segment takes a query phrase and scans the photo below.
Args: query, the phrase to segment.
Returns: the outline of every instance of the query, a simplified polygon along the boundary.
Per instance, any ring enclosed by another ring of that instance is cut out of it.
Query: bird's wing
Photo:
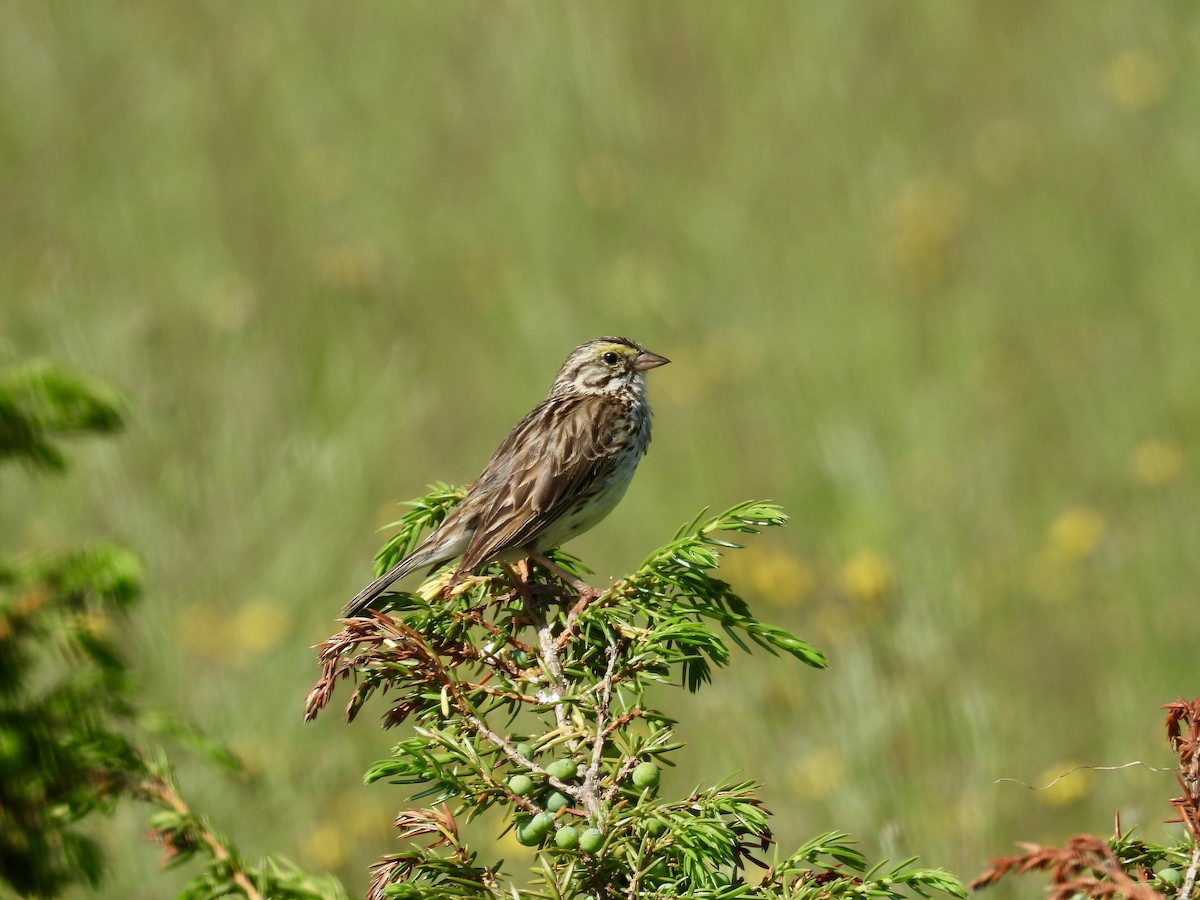
[[[609,467],[608,456],[622,436],[623,406],[608,396],[570,396],[550,397],[532,410],[513,430],[497,450],[478,479],[472,492],[487,492],[487,502],[481,502],[473,536],[462,557],[461,569],[469,572],[506,551],[524,547],[569,508],[572,499],[587,491]]]

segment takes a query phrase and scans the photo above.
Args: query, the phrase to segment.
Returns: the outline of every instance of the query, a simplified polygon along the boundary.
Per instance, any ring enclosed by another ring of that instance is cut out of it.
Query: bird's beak
[[[633,368],[639,372],[668,364],[670,360],[662,356],[653,353],[649,351],[643,350],[634,358]]]

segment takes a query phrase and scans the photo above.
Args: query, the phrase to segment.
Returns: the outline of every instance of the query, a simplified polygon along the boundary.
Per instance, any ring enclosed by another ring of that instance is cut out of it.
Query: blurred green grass
[[[366,722],[300,724],[301,701],[316,673],[308,646],[331,632],[338,608],[368,575],[378,527],[431,480],[469,481],[510,425],[542,396],[567,349],[596,334],[627,333],[676,361],[651,377],[657,436],[626,501],[606,524],[571,546],[605,577],[622,574],[700,508],[770,496],[794,515],[792,526],[731,560],[731,576],[752,602],[827,650],[833,667],[819,675],[768,657],[741,658],[705,692],[673,706],[690,741],[679,787],[741,769],[763,780],[784,850],[817,830],[848,829],[873,853],[910,854],[969,876],[1018,839],[1055,840],[1080,829],[1105,833],[1114,811],[1154,835],[1175,787],[1169,772],[1092,773],[1038,794],[996,778],[1044,784],[1076,763],[1169,765],[1157,705],[1197,691],[1197,437],[1200,430],[1196,229],[1200,181],[1200,11],[1188,3],[1087,6],[918,3],[304,4],[0,3],[0,353],[53,356],[125,386],[136,410],[130,433],[116,443],[84,445],[74,474],[47,484],[4,475],[2,540],[32,551],[91,535],[122,539],[147,554],[154,586],[129,635],[154,704],[181,708],[246,758],[251,778],[232,786],[201,767],[184,768],[191,796],[252,852],[281,851],[312,867],[334,866],[356,892],[366,863],[392,845],[387,823],[403,794],[358,786],[361,770],[393,741]],[[163,896],[135,814],[106,827],[119,856],[106,896]]]

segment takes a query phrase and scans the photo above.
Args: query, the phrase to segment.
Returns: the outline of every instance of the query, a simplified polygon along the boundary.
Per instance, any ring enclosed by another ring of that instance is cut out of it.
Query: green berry
[[[509,790],[518,797],[525,797],[529,795],[533,788],[533,782],[531,778],[523,774],[517,774],[510,777],[507,782]]]
[[[554,823],[554,817],[546,812],[542,812],[535,815],[529,822],[528,827],[531,833],[535,834],[540,839],[545,837],[552,830]]]
[[[528,819],[519,822],[515,830],[515,835],[518,842],[524,846],[537,846],[541,840],[541,836],[536,835],[531,831],[530,826],[533,819]]]
[[[568,781],[576,776],[578,768],[576,763],[570,759],[562,759],[550,763],[546,768],[547,774],[562,781]]]
[[[594,853],[600,850],[604,843],[604,835],[600,830],[593,828],[589,828],[580,836],[579,845],[585,852]]]
[[[1181,881],[1181,875],[1178,869],[1171,867],[1161,869],[1157,873],[1157,880],[1167,885],[1174,886],[1178,886]]]
[[[579,831],[572,826],[568,825],[559,829],[555,836],[555,844],[558,848],[566,850],[571,850],[576,848],[580,841]]]
[[[643,762],[634,768],[632,775],[633,784],[640,789],[652,788],[658,786],[661,775],[658,766],[652,762]]]
[[[667,824],[665,820],[659,817],[655,817],[646,822],[645,830],[648,835],[656,838],[664,834],[667,829]]]
[[[570,805],[570,798],[556,790],[546,799],[546,809],[553,814]]]
[[[519,743],[514,748],[517,754],[527,759],[533,760],[534,752],[532,746],[527,743]]]
[[[541,843],[553,827],[553,817],[544,812],[538,814],[519,823],[516,832],[517,841],[525,846],[536,846]]]

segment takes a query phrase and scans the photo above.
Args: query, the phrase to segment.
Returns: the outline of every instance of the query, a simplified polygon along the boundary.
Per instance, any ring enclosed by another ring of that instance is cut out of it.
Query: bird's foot
[[[584,611],[589,605],[600,597],[604,592],[595,588],[589,587],[586,591],[580,591],[577,599],[568,612],[568,622],[573,623]]]
[[[590,602],[603,593],[562,568],[540,552],[529,550],[529,559],[533,560],[574,590],[579,599]]]
[[[500,564],[516,596],[527,602],[532,598],[535,587],[540,587],[530,582],[527,561],[522,559],[515,565],[509,565],[505,563]]]

